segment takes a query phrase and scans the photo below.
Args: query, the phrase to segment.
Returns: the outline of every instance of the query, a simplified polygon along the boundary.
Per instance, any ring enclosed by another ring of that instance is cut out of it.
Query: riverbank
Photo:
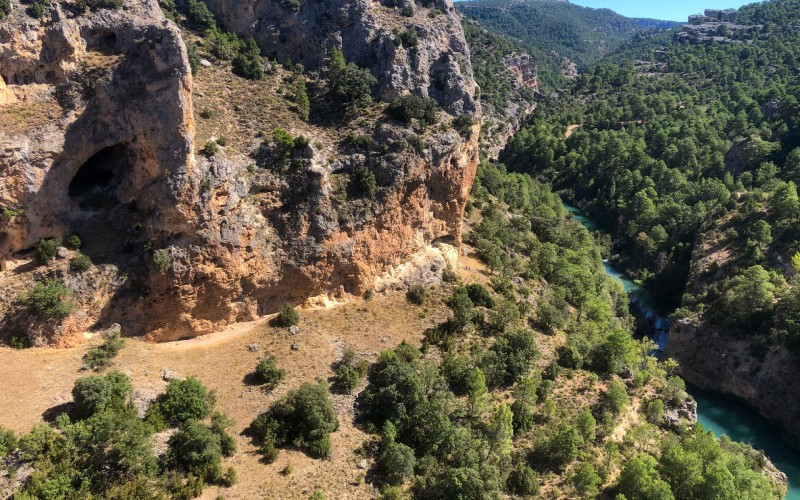
[[[788,440],[783,438],[782,431],[754,410],[739,402],[728,399],[721,395],[705,391],[694,385],[687,385],[688,393],[698,402],[698,421],[718,437],[726,435],[734,440],[748,443],[756,449],[763,451],[773,464],[786,474],[788,479],[787,500],[800,500],[800,452],[792,448]],[[631,298],[632,307],[641,312],[652,326],[648,335],[658,346],[663,353],[669,341],[669,315],[673,309],[658,300],[644,287],[625,277],[622,271],[609,262],[605,262],[604,266],[607,274],[620,281]],[[564,208],[579,222],[591,231],[602,231],[593,221],[585,216],[574,206],[564,203]]]

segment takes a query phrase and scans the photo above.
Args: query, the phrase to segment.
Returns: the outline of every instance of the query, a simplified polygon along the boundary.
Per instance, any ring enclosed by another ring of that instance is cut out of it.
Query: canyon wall
[[[323,128],[310,127],[310,144],[297,154],[299,169],[252,168],[252,159],[232,154],[207,158],[195,154],[192,77],[180,31],[164,17],[154,0],[134,0],[119,9],[75,14],[56,1],[42,21],[31,19],[18,9],[0,23],[0,65],[4,84],[0,89],[0,208],[5,208],[0,226],[0,283],[22,294],[32,280],[59,277],[73,289],[79,309],[65,321],[41,330],[9,321],[22,316],[14,293],[4,293],[0,307],[0,325],[26,333],[33,343],[68,343],[84,330],[120,323],[125,334],[146,334],[153,340],[172,340],[211,332],[230,322],[249,319],[313,297],[342,298],[372,289],[382,276],[434,245],[458,246],[461,238],[461,217],[477,166],[480,114],[467,46],[449,0],[417,4],[411,20],[395,9],[371,1],[300,2],[299,12],[288,12],[281,2],[209,2],[224,26],[246,37],[255,36],[265,55],[302,63],[313,72],[321,67],[330,48],[341,48],[347,60],[369,69],[378,81],[376,95],[385,102],[408,92],[433,98],[441,108],[438,125],[423,132],[424,148],[362,154],[327,143]],[[77,234],[85,241],[83,249],[106,280],[88,288],[64,266],[34,267],[31,249],[42,239]],[[366,166],[377,179],[378,191],[374,201],[355,200],[346,218],[334,198],[337,178]],[[409,128],[383,117],[370,117],[373,140],[379,145],[400,143],[409,139]],[[415,29],[420,43],[411,51],[395,43],[394,28]],[[455,130],[448,122],[458,116],[469,115],[472,126]]]

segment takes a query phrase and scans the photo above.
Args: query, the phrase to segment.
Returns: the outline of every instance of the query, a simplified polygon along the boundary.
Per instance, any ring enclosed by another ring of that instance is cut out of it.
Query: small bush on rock
[[[70,260],[70,269],[75,272],[81,273],[86,271],[90,269],[93,265],[91,260],[86,254],[79,253]]]
[[[45,280],[45,282],[36,284],[29,294],[27,294],[23,300],[23,304],[35,318],[42,321],[63,319],[70,314],[75,307],[75,305],[71,298],[73,293],[61,280],[53,278]]]
[[[64,244],[67,248],[74,250],[79,250],[82,245],[82,240],[77,234],[73,234],[67,238]]]
[[[38,263],[45,264],[57,257],[58,249],[62,244],[62,240],[59,238],[53,238],[51,239],[42,239],[37,245],[35,249],[35,258]]]
[[[416,284],[411,286],[406,295],[408,301],[413,304],[417,305],[421,305],[425,302],[427,295],[427,291],[423,285],[419,284]]]
[[[421,97],[414,94],[408,94],[394,100],[387,108],[387,113],[394,118],[405,123],[409,123],[413,119],[417,119],[426,124],[432,124],[436,122],[436,112],[438,108],[436,103],[433,99]]]
[[[173,264],[173,259],[171,254],[168,249],[158,249],[153,254],[153,263],[156,271],[163,274],[170,270]]]

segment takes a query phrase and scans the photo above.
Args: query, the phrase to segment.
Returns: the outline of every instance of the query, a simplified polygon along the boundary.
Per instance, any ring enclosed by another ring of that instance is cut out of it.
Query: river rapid
[[[788,483],[787,500],[800,500],[800,452],[792,448],[788,442],[783,439],[781,431],[752,409],[738,402],[726,398],[722,395],[709,392],[687,383],[687,391],[698,403],[698,421],[717,436],[727,435],[734,440],[751,444],[754,448],[762,450],[779,469],[788,475]],[[644,287],[626,278],[622,272],[609,262],[605,261],[604,266],[607,274],[621,282],[629,295],[632,309],[638,317],[645,317],[648,321],[647,336],[657,344],[658,348],[655,354],[659,355],[667,345],[669,329],[669,316],[673,310],[669,305],[658,300]],[[573,206],[564,202],[564,208],[579,222],[592,232],[603,230]]]

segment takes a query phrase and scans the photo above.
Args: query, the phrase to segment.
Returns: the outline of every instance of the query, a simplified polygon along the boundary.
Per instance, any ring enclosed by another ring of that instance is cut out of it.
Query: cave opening
[[[100,149],[81,165],[68,185],[68,195],[79,208],[70,214],[71,231],[79,236],[84,245],[80,250],[90,256],[95,263],[104,262],[113,262],[117,264],[136,256],[134,251],[125,252],[125,248],[136,249],[142,248],[141,242],[143,225],[136,202],[132,197],[130,180],[134,173],[136,165],[136,156],[126,144],[122,143]]]
[[[111,208],[120,203],[118,190],[123,176],[134,168],[129,149],[122,143],[99,150],[80,167],[70,183],[68,189],[69,196],[78,202],[81,208],[87,210],[99,210],[105,208]]]

